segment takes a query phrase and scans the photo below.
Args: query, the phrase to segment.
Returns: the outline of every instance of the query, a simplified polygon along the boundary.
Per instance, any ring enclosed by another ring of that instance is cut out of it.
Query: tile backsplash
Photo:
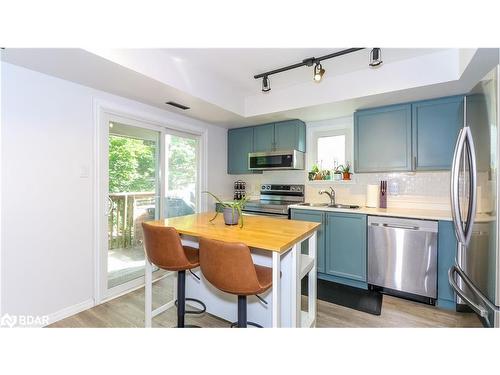
[[[233,176],[235,181],[241,179],[247,183],[247,193],[254,197],[258,197],[261,183],[306,184],[306,202],[319,202],[326,201],[327,197],[318,194],[319,190],[332,186],[336,192],[337,202],[355,204],[363,206],[366,204],[366,192],[368,184],[379,184],[381,180],[388,180],[388,208],[415,208],[445,210],[450,210],[450,194],[449,190],[450,176],[449,171],[435,172],[389,173],[366,173],[353,175],[353,180],[349,182],[335,182],[331,181],[309,182],[305,171],[266,171],[259,175],[245,175]]]

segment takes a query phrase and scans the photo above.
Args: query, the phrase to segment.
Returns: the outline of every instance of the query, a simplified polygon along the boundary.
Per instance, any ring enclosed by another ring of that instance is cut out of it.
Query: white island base
[[[314,327],[316,322],[316,231],[304,240],[298,242],[286,251],[281,252],[251,248],[253,260],[255,264],[272,267],[273,273],[273,286],[267,291],[259,296],[267,302],[267,306],[255,296],[248,296],[247,303],[247,320],[258,324],[264,327]],[[214,287],[204,278],[198,267],[192,271],[199,276],[199,281],[187,271],[186,276],[186,297],[202,300],[206,307],[208,313],[228,321],[228,328],[231,322],[237,322],[237,296],[223,292]],[[146,258],[146,270],[145,327],[151,327],[151,319],[155,316],[174,306],[174,301],[170,302],[152,311],[152,265]],[[306,311],[301,310],[301,279],[308,276],[308,302]],[[197,238],[182,235],[182,244],[198,248]],[[308,254],[301,254],[301,243],[309,240]],[[176,282],[174,282],[174,300],[176,296]],[[189,300],[185,304],[190,305]],[[193,304],[195,308],[200,306]]]

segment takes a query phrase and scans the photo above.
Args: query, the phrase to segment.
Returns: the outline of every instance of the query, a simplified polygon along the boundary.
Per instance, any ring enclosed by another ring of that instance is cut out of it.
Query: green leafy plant
[[[338,171],[342,173],[350,173],[351,167],[350,163],[348,162],[347,161],[345,165],[339,165],[337,168]]]
[[[243,226],[243,217],[242,210],[245,206],[249,199],[248,197],[245,197],[239,200],[228,201],[224,202],[218,197],[212,193],[208,191],[203,191],[203,193],[205,193],[211,196],[224,208],[231,208],[232,210],[232,214],[233,218],[236,210],[237,211],[239,215],[240,221],[240,228],[244,227]],[[208,221],[212,222],[215,220],[219,213],[217,210],[215,216],[211,219]]]

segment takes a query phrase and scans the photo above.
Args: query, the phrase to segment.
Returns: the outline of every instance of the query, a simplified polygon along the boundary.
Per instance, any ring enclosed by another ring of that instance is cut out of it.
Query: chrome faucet
[[[331,186],[330,188],[331,192],[330,192],[326,190],[320,190],[319,193],[320,195],[325,194],[327,194],[329,196],[330,200],[330,205],[332,206],[336,204],[335,201],[335,192],[333,188]]]

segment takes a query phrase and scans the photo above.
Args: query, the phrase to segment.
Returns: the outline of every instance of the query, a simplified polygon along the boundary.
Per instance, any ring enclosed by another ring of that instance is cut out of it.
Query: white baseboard
[[[58,321],[86,310],[95,306],[94,299],[89,299],[82,302],[65,308],[58,311],[54,313],[48,315],[48,325],[52,324]]]

